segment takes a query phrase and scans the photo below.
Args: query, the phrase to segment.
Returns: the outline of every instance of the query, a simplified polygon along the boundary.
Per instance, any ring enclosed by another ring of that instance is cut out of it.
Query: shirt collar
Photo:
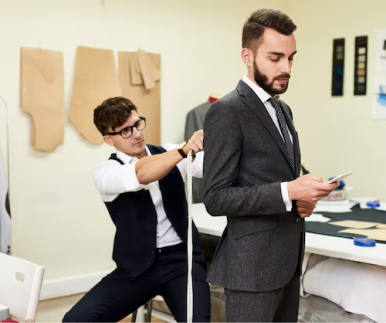
[[[116,153],[117,157],[121,160],[126,164],[131,164],[129,163],[133,162],[137,160],[137,158],[126,154],[122,152],[117,150]],[[151,156],[152,155],[150,151],[147,146],[148,145],[145,145],[145,149],[146,149],[147,156]]]
[[[264,103],[270,99],[271,97],[271,95],[269,94],[255,83],[249,79],[247,75],[244,75],[243,79],[242,79],[255,93],[263,103]],[[277,95],[273,96],[277,99],[279,99],[279,96]]]

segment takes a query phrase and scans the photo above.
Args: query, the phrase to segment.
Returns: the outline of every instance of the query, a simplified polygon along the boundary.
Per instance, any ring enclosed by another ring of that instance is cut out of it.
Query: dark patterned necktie
[[[295,169],[294,164],[294,154],[293,143],[292,143],[290,138],[286,121],[282,109],[281,104],[279,100],[273,97],[268,100],[272,105],[276,112],[277,117],[279,125],[284,141],[293,171]]]

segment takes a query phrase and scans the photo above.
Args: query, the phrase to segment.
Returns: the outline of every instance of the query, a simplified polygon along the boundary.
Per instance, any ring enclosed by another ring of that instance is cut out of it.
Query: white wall
[[[114,229],[105,208],[92,184],[91,172],[94,166],[108,157],[111,151],[108,147],[91,145],[80,136],[73,125],[66,121],[64,144],[51,153],[44,153],[33,150],[29,143],[31,128],[30,117],[22,112],[19,104],[20,46],[33,47],[63,51],[65,63],[65,107],[68,116],[74,72],[76,46],[81,45],[118,50],[134,50],[140,49],[162,53],[162,142],[182,142],[186,112],[208,99],[210,93],[215,92],[225,94],[233,89],[245,71],[240,58],[242,24],[251,12],[261,7],[270,7],[285,10],[286,0],[250,0],[230,1],[216,0],[208,1],[200,0],[188,1],[168,0],[158,1],[104,0],[56,0],[0,0],[0,95],[4,96],[11,108],[11,201],[13,220],[13,254],[28,259],[46,267],[45,280],[112,269],[111,255]],[[75,298],[70,298],[55,310],[55,305],[45,302],[43,309],[50,309],[40,315],[41,320],[54,321],[60,320],[64,312],[73,302]],[[0,143],[5,153],[4,116],[0,109]]]
[[[347,171],[354,171],[353,175],[345,181],[354,188],[350,196],[372,196],[386,201],[386,120],[372,120],[373,83],[375,51],[375,28],[386,28],[386,22],[384,14],[386,10],[386,2],[382,0],[363,1],[357,0],[331,0],[315,1],[287,0],[287,12],[298,26],[296,33],[298,53],[295,58],[289,91],[284,97],[293,110],[295,122],[300,138],[303,159],[312,172],[325,178]],[[353,96],[354,53],[355,36],[369,35],[368,77],[367,96]],[[345,38],[346,45],[344,83],[344,97],[331,97],[332,55],[333,38]]]

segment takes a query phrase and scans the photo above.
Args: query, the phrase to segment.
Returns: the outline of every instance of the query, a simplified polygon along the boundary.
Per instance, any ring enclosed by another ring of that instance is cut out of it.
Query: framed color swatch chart
[[[345,42],[345,38],[339,39],[333,39],[333,54],[332,89],[332,93],[331,91],[332,96],[343,96],[344,74],[344,64]]]
[[[366,95],[367,83],[367,72],[368,42],[368,36],[355,37],[355,54],[354,77],[354,95]]]

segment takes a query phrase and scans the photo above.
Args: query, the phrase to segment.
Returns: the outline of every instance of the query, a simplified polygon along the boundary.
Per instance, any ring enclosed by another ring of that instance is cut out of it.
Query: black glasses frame
[[[139,117],[135,125],[126,127],[121,130],[118,132],[109,132],[104,134],[109,135],[121,135],[122,138],[126,139],[132,136],[134,128],[135,128],[139,131],[143,131],[146,127],[146,118],[144,117]],[[139,122],[140,121],[144,121],[145,125],[144,126],[141,130],[139,130],[137,125]],[[131,131],[131,135],[126,137],[123,136],[122,132],[125,131],[129,130],[130,129]]]

